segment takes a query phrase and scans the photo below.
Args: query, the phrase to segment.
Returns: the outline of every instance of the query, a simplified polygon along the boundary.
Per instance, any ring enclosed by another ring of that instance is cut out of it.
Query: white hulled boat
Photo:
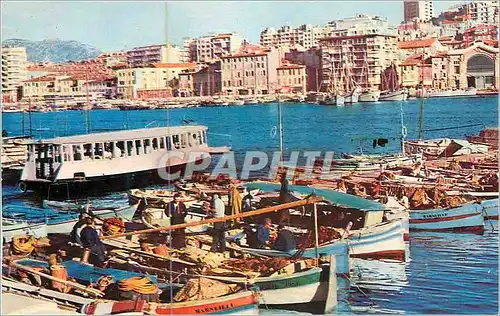
[[[477,93],[477,89],[473,88],[472,88],[467,89],[449,90],[427,92],[425,96],[426,97],[434,98],[439,97],[458,97],[471,96],[475,96]]]
[[[359,97],[359,102],[375,102],[379,101],[380,95],[380,91],[378,90],[367,90],[369,91],[362,92],[360,96]]]

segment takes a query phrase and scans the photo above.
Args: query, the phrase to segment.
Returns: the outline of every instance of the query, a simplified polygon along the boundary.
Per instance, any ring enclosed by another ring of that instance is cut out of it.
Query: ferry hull
[[[36,192],[48,199],[73,199],[77,197],[87,197],[90,195],[99,196],[106,192],[121,191],[144,187],[154,184],[171,184],[171,182],[160,177],[160,169],[147,170],[113,175],[90,177],[81,180],[68,180],[52,182],[48,181],[41,182],[25,180],[19,183],[22,187],[22,191],[31,190]],[[170,173],[174,174],[179,171],[183,175],[187,164],[171,166]]]
[[[469,203],[456,208],[424,210],[413,210],[409,212],[410,216],[410,230],[431,231],[458,232],[468,232],[482,234],[484,231],[483,207],[479,204],[475,203]]]

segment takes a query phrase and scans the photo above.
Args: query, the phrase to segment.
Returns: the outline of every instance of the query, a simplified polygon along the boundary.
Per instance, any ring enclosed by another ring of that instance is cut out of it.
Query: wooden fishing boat
[[[149,303],[143,300],[114,302],[94,302],[84,306],[81,311],[88,315],[105,315],[123,313],[134,313],[162,315],[188,315],[211,314],[259,315],[258,302],[255,292],[249,291],[243,291],[237,293],[211,299],[182,302],[168,303]]]
[[[323,198],[328,203],[320,203],[317,205],[318,209],[318,222],[325,226],[334,227],[343,233],[343,228],[348,227],[349,223],[354,223],[345,236],[350,248],[350,255],[354,257],[377,259],[381,259],[385,258],[406,261],[406,246],[404,242],[405,226],[404,219],[398,218],[390,220],[384,219],[384,215],[386,207],[383,204],[329,189],[322,189],[303,186],[291,185],[288,188],[293,191],[297,197],[303,197],[313,193]],[[304,219],[302,215],[295,215],[292,211],[291,216],[291,221],[292,225],[299,227],[310,221]],[[265,184],[261,186],[256,183],[257,186],[263,190],[268,189],[279,189],[279,185]]]
[[[484,210],[484,215],[485,219],[491,219],[498,220],[499,218],[498,212],[499,204],[499,199],[497,198],[495,199],[481,201],[481,204]]]
[[[2,233],[3,243],[10,241],[14,236],[23,235],[30,235],[38,238],[47,236],[47,226],[44,222],[40,222],[36,223],[28,221],[23,220],[11,219],[3,217],[2,220]]]
[[[483,206],[479,203],[468,203],[457,207],[451,208],[420,210],[409,210],[410,222],[410,230],[437,231],[468,232],[483,234],[484,230]]]
[[[16,293],[10,293],[2,291],[2,314],[5,315],[79,315],[75,311],[71,311],[60,309],[57,304],[57,303],[38,298],[30,297]]]

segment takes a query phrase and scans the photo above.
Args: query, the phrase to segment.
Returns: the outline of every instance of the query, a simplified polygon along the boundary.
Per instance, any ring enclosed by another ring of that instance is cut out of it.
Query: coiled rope
[[[128,279],[122,280],[118,282],[119,289],[126,292],[131,291],[141,294],[157,294],[158,290],[158,286],[152,282],[149,278],[145,277],[133,277]]]
[[[12,251],[14,255],[26,256],[30,255],[35,248],[37,243],[37,239],[35,237],[27,235],[21,235],[17,236],[12,237]]]

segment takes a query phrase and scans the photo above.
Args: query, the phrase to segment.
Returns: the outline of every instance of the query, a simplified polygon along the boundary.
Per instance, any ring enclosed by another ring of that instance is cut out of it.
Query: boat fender
[[[26,193],[28,189],[28,187],[26,183],[22,181],[23,182],[21,182],[18,184],[19,190],[23,192],[24,193]]]

